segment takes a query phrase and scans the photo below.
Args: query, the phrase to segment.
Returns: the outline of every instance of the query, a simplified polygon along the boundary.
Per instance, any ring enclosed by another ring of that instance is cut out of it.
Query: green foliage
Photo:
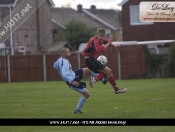
[[[82,43],[86,43],[91,37],[95,35],[95,31],[87,28],[86,24],[82,22],[74,20],[73,20],[67,24],[66,25],[67,29],[65,31],[66,40],[69,46],[70,45],[72,47],[77,50],[78,49],[80,44]]]
[[[171,45],[169,54],[151,54],[146,46],[145,46],[144,50],[145,50],[146,61],[149,69],[149,75],[152,77],[175,77],[175,43]]]
[[[58,27],[57,32],[56,34],[53,34],[53,42],[54,44],[59,41],[65,41],[66,40],[65,35],[65,33],[63,29],[59,28]]]
[[[174,77],[175,77],[175,45],[174,43],[171,47],[170,52],[170,62],[171,76]]]
[[[168,63],[167,63],[169,59],[169,55],[167,54],[151,54],[148,49],[146,45],[144,48],[145,53],[146,61],[149,71],[149,75],[152,77],[166,77],[166,68],[168,67]]]

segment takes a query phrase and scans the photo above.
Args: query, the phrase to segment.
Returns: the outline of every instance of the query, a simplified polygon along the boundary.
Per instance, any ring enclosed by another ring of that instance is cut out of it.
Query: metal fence
[[[51,81],[62,80],[57,71],[53,69],[53,64],[60,56],[60,54],[45,54],[41,55],[24,55],[4,56],[0,56],[0,82],[15,82],[36,81]],[[147,74],[148,70],[145,62],[145,58],[143,48],[142,46],[122,46],[124,47],[120,47],[120,49],[111,47],[104,51],[103,54],[104,55],[108,58],[108,61],[107,66],[112,69],[114,77],[117,79],[139,78],[146,74]],[[72,70],[76,70],[80,68],[86,67],[85,64],[84,57],[80,54],[82,53],[72,53],[71,57],[69,60],[72,65]]]

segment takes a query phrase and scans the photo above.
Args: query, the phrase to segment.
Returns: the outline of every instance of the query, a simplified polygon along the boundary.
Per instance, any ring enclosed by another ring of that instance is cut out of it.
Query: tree
[[[156,54],[150,53],[148,48],[146,47],[148,46],[144,46],[145,55],[146,59],[147,67],[148,65],[149,75],[151,77],[166,77],[168,73],[167,74],[168,70],[167,72],[167,67],[169,67],[169,58],[168,54]]]
[[[59,28],[55,30],[54,29],[53,36],[53,44],[54,44],[59,41],[65,41],[66,40],[65,35],[64,29],[60,28]]]
[[[68,44],[69,45],[76,50],[78,50],[79,46],[82,43],[86,43],[93,35],[94,37],[95,31],[91,29],[88,29],[86,25],[86,24],[80,21],[73,20],[67,24],[66,25],[65,34],[66,40]]]

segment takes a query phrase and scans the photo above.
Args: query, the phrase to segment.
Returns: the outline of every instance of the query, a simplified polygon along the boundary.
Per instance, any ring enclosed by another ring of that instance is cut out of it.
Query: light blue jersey
[[[54,63],[53,67],[57,70],[58,70],[58,72],[64,81],[69,83],[70,85],[75,78],[75,76],[76,76],[74,71],[72,71],[72,69],[71,65],[68,60],[69,59],[66,59],[61,57]]]
[[[83,76],[83,71],[84,70],[80,69],[74,72],[73,70],[72,72],[72,68],[70,63],[69,63],[68,59],[67,59],[60,57],[56,62],[55,61],[53,66],[57,71],[58,69],[58,72],[64,81],[68,84],[70,88],[79,92],[83,94],[85,92],[86,88],[86,83],[80,81],[80,80]],[[80,111],[84,103],[86,102],[86,98],[83,96],[82,96],[79,101],[78,104],[75,109],[74,113],[76,113],[76,111],[81,112],[79,113],[83,113]],[[80,86],[76,87],[71,84],[73,80],[75,80],[80,84],[78,85]]]

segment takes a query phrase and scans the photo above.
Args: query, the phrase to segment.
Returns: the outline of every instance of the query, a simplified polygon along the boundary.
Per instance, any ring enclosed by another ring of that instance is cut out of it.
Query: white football
[[[104,65],[106,65],[107,61],[108,61],[106,57],[104,55],[100,55],[97,59],[99,61]]]

